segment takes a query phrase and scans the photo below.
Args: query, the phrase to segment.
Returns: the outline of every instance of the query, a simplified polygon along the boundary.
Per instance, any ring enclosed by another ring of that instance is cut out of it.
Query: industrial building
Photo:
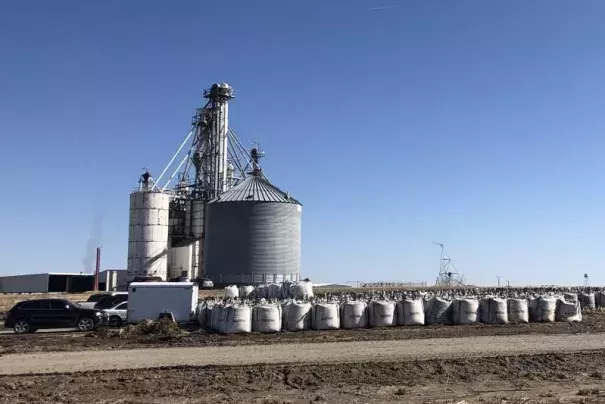
[[[130,196],[129,235],[127,271],[127,281],[151,279],[167,281],[176,278],[209,278],[216,284],[249,284],[298,280],[300,275],[301,216],[302,205],[287,193],[272,185],[260,168],[259,161],[263,154],[256,145],[248,152],[229,125],[229,101],[234,98],[234,90],[227,83],[215,84],[202,94],[207,101],[204,107],[196,110],[190,131],[160,175],[155,180],[147,171],[140,177],[139,186]]]
[[[94,274],[80,273],[42,273],[38,274],[33,274],[5,276],[0,277],[0,293],[79,293],[94,290],[95,277]],[[99,272],[99,290],[106,291],[119,289],[126,284],[126,270],[109,269]]]

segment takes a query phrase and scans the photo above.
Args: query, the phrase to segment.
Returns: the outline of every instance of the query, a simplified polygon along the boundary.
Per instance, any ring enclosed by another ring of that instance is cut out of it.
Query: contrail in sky
[[[379,11],[381,10],[390,9],[395,7],[398,5],[386,5],[384,6],[376,7],[371,10],[375,11]]]

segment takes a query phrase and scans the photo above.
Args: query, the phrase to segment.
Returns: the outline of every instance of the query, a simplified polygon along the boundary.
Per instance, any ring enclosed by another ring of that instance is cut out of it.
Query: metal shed
[[[68,273],[41,273],[39,274],[34,274],[7,276],[0,277],[0,293],[46,293],[53,292],[76,293],[94,290],[94,274]]]

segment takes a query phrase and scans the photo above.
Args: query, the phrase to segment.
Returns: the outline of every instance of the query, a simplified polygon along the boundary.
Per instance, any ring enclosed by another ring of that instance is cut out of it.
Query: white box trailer
[[[194,317],[198,302],[198,288],[197,284],[190,282],[134,282],[129,285],[128,292],[128,298],[127,323],[136,323],[146,319],[157,320],[162,313],[172,313],[177,322],[186,322],[191,321]]]

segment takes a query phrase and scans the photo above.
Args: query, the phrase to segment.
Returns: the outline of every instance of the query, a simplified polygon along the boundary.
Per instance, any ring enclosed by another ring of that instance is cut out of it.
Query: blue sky
[[[143,166],[158,174],[187,132],[195,108],[202,105],[201,91],[215,81],[228,81],[238,93],[231,105],[231,125],[246,144],[259,140],[267,155],[263,167],[271,180],[303,202],[303,275],[318,281],[389,280],[435,280],[440,252],[430,241],[444,242],[458,268],[471,283],[494,284],[498,275],[514,284],[580,283],[586,271],[593,283],[605,283],[602,259],[605,192],[601,182],[604,176],[605,32],[605,1],[480,1],[360,1],[157,1],[4,1],[0,6],[0,169],[3,174],[0,274],[82,270],[91,233],[102,224],[103,267],[126,267],[128,196]],[[374,11],[385,4],[397,7]]]

